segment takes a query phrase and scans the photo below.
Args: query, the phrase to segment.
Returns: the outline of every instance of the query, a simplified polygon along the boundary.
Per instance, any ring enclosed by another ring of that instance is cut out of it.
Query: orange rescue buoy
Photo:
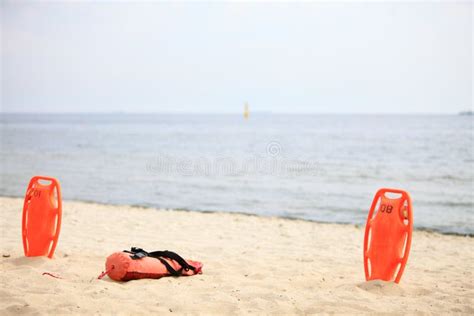
[[[125,281],[149,278],[156,279],[167,276],[190,276],[202,273],[203,264],[201,262],[184,259],[176,253],[169,251],[159,251],[147,252],[140,248],[132,247],[131,251],[115,252],[106,259],[105,270],[98,278],[101,279],[107,274],[111,279],[118,281]]]
[[[402,190],[383,188],[378,190],[373,200],[368,216],[365,230],[364,245],[364,260],[365,276],[367,281],[377,279],[399,283],[405,268],[409,253],[412,239],[413,221],[411,198],[408,193]],[[397,195],[397,197],[389,197],[387,194]]]
[[[62,206],[60,184],[55,178],[42,176],[35,176],[30,181],[26,193],[24,203],[22,219],[22,235],[24,251],[25,256],[47,256],[52,259],[57,244],[61,226]]]

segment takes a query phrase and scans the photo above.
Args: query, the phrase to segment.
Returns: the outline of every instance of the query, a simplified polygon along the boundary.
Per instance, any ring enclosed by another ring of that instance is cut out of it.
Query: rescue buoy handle
[[[51,184],[57,183],[57,180],[55,178],[46,176],[34,176],[30,181],[30,182],[34,182],[38,183],[38,180],[43,180],[50,181],[53,183]]]
[[[382,188],[377,191],[376,196],[386,195],[384,194],[387,193],[391,193],[400,194],[402,198],[407,199],[409,199],[410,198],[407,192],[399,189],[383,188]]]

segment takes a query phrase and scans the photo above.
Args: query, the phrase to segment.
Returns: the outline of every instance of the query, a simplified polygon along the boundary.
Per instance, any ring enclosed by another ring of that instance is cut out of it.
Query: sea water
[[[473,188],[474,171],[473,138],[473,117],[454,115],[324,115],[268,114],[260,113],[245,119],[239,114],[0,114],[1,142],[1,172],[0,195],[22,197],[32,175],[51,175],[61,180],[63,199],[93,201],[102,203],[125,204],[203,211],[225,211],[297,218],[328,222],[364,224],[373,195],[379,187],[393,187],[409,190],[413,201],[415,227],[431,229],[449,233],[474,234]]]

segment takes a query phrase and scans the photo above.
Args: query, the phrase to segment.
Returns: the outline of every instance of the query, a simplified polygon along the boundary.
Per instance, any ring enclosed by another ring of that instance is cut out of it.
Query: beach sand
[[[474,238],[454,236],[422,231],[414,231],[411,252],[405,272],[399,285],[379,281],[365,282],[362,262],[363,228],[352,225],[326,224],[269,217],[261,217],[236,214],[169,211],[127,206],[115,206],[66,201],[63,205],[63,223],[59,242],[54,259],[24,257],[21,238],[21,216],[23,200],[16,198],[0,198],[1,219],[0,298],[0,314],[148,314],[152,313],[221,314],[256,313],[261,314],[366,313],[421,314],[474,313]],[[106,278],[97,281],[97,276],[103,271],[106,257],[116,251],[127,249],[136,246],[149,250],[172,250],[187,258],[204,262],[204,274],[190,277],[139,280],[122,283]],[[44,271],[62,278],[41,275]]]

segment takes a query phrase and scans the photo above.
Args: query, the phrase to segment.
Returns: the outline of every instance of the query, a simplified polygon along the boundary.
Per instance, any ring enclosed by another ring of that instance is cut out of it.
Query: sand
[[[474,238],[454,236],[422,231],[414,231],[412,249],[405,273],[399,285],[378,281],[364,282],[362,256],[363,228],[352,225],[324,224],[304,221],[221,213],[202,213],[149,209],[136,207],[102,205],[79,202],[63,202],[64,215],[60,240],[54,259],[23,257],[21,237],[21,221],[22,199],[12,198],[0,198],[1,219],[0,298],[0,314],[173,314],[303,314],[324,313],[351,314],[372,313],[415,314],[474,313],[473,271],[474,267]],[[187,258],[203,261],[204,273],[198,276],[152,280],[142,280],[120,283],[109,279],[97,280],[108,254],[137,245],[148,250],[172,250]],[[41,275],[44,271],[62,278]]]

